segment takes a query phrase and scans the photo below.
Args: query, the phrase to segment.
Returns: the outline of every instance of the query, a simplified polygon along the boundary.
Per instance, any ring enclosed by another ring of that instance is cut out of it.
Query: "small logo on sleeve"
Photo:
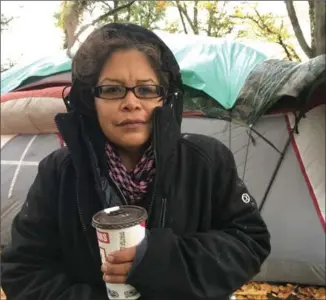
[[[249,195],[250,194],[245,193],[243,194],[242,194],[241,198],[244,203],[247,204],[249,203],[251,199]]]

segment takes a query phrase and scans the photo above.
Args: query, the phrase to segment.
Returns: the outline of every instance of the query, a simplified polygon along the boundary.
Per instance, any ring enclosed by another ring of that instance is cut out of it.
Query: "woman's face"
[[[159,98],[149,99],[138,99],[132,91],[129,91],[124,98],[109,100],[95,97],[95,105],[100,126],[108,139],[117,146],[126,150],[137,150],[143,146],[149,139],[151,134],[151,119],[154,108],[163,105]],[[121,50],[114,53],[105,63],[99,77],[98,85],[105,85],[131,87],[139,85],[158,85],[159,81],[146,56],[137,50]]]

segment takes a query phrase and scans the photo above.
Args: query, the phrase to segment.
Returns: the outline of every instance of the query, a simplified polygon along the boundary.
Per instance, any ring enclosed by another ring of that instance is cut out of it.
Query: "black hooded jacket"
[[[147,240],[147,249],[142,259],[128,277],[128,283],[134,286],[142,295],[140,300],[180,299],[197,300],[223,300],[258,273],[262,264],[270,252],[270,235],[253,199],[238,176],[233,156],[229,149],[216,139],[200,135],[180,133],[182,109],[182,83],[178,65],[170,51],[156,35],[138,26],[127,24],[110,24],[103,28],[113,28],[123,35],[136,34],[139,40],[151,40],[160,46],[171,76],[170,94],[164,106],[155,110],[153,114],[153,140],[157,170],[155,179],[142,205],[148,210],[149,216],[147,227],[150,233]],[[106,171],[103,136],[95,122],[85,115],[79,98],[82,81],[76,74],[67,104],[69,111],[56,117],[56,123],[68,147],[53,152],[40,163],[38,174],[19,213],[14,219],[12,227],[12,243],[2,252],[2,286],[9,300],[108,300],[105,284],[102,279],[100,256],[95,231],[91,224],[92,215],[105,207],[125,204],[125,200]]]

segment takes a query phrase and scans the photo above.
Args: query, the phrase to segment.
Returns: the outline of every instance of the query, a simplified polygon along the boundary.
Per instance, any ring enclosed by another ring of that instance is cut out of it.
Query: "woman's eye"
[[[138,89],[138,93],[142,95],[155,95],[157,94],[156,89],[156,87],[139,87]]]
[[[102,87],[102,93],[109,94],[120,94],[122,91],[121,87],[117,87],[114,86],[110,87]]]

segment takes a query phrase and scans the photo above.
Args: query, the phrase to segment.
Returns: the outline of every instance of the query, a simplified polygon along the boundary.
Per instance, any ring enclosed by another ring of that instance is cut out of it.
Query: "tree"
[[[87,9],[90,13],[93,9],[94,4],[98,3],[97,1],[77,0],[72,1],[62,1],[60,9],[54,16],[57,22],[55,23],[64,31],[64,41],[63,48],[67,49],[67,53],[71,58],[71,49],[80,36],[86,29],[99,23],[103,20],[107,18],[111,15],[113,15],[119,11],[124,9],[132,5],[136,1],[127,1],[128,3],[118,7],[111,9],[107,7],[106,11],[96,18],[90,23],[84,25],[80,27],[78,31],[77,30],[78,26],[82,23],[83,19],[83,15]],[[106,1],[99,1],[103,4]]]
[[[189,30],[194,34],[206,33],[206,35],[216,37],[223,37],[231,32],[234,28],[235,24],[228,14],[224,9],[227,1],[181,1],[177,0],[172,2],[178,10],[180,18],[184,33],[188,34]]]
[[[11,22],[14,18],[12,17],[7,17],[3,14],[1,12],[1,33],[4,30],[6,30]]]
[[[221,3],[220,8],[218,5],[218,1],[201,1],[200,3],[206,12],[208,16],[206,26],[202,28],[207,34],[208,36],[219,37],[224,37],[228,34],[231,33],[235,26],[235,22],[230,18],[230,14],[225,11],[226,6],[228,1]]]
[[[55,14],[57,24],[63,31],[65,36],[64,43],[64,49],[67,49],[67,53],[71,57],[71,49],[76,41],[85,30],[92,26],[99,26],[104,23],[111,22],[131,22],[145,27],[152,30],[159,28],[157,23],[164,18],[166,7],[167,9],[168,2],[164,1],[124,1],[120,0],[108,1],[95,1],[75,0],[73,1],[63,1],[59,12]],[[91,23],[82,25],[83,19],[83,15],[87,12],[93,13],[96,9],[95,17]]]
[[[309,14],[311,34],[311,44],[309,45],[306,40],[304,36],[298,20],[294,5],[292,0],[286,0],[285,3],[288,14],[290,20],[296,37],[298,42],[302,49],[309,58],[312,58],[322,54],[326,54],[326,6],[325,1],[321,0],[308,0],[309,6]]]
[[[151,30],[159,29],[158,22],[164,18],[168,2],[164,1],[135,1],[133,5],[128,7],[128,10],[120,11],[113,15],[111,15],[107,18],[102,20],[102,23],[113,22],[127,22],[139,25]],[[131,1],[114,1],[114,6],[124,5]]]
[[[278,44],[282,47],[286,56],[285,58],[292,61],[301,61],[301,60],[293,45],[291,40],[292,36],[284,25],[284,22],[281,17],[271,13],[260,13],[257,8],[257,4],[250,5],[246,4],[247,11],[245,12],[239,8],[235,9],[235,14],[231,17],[238,19],[249,22],[249,26],[243,26],[243,28],[239,30],[238,37],[244,37],[257,38]]]

